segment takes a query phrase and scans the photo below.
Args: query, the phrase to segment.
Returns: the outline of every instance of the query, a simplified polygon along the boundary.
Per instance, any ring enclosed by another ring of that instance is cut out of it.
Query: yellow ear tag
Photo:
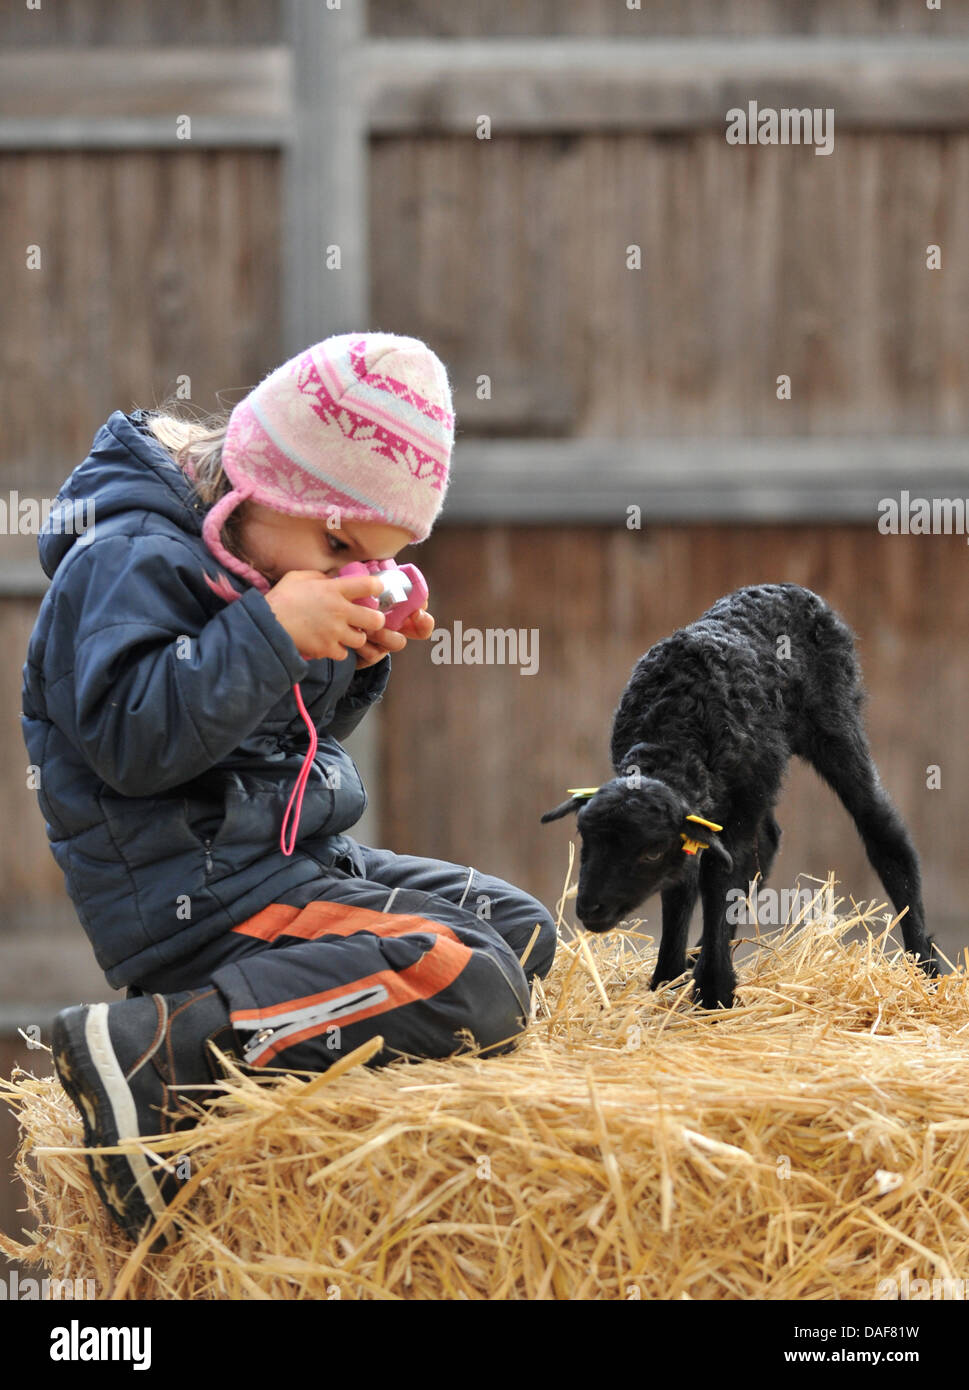
[[[690,838],[685,833],[681,832],[684,854],[695,855],[699,849],[709,848],[709,843]],[[718,832],[724,829],[721,825],[690,813],[686,819]]]
[[[589,788],[568,788],[567,791],[570,795],[585,798],[592,797],[599,789],[599,787],[593,787]]]

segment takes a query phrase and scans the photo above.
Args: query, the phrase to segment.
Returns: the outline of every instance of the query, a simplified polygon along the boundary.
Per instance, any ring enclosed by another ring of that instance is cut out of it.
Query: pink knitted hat
[[[263,575],[225,549],[220,531],[229,513],[247,498],[280,512],[328,520],[337,509],[340,519],[377,521],[407,529],[417,542],[426,539],[444,502],[454,435],[454,417],[447,373],[440,359],[419,339],[378,332],[333,336],[311,347],[276,369],[235,406],[229,420],[222,451],[222,465],[233,486],[206,514],[202,538],[220,563],[266,592],[270,586]]]

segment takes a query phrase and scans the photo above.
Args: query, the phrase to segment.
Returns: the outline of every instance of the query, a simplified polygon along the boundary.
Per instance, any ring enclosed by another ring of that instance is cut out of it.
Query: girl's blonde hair
[[[192,486],[196,496],[206,511],[234,486],[222,468],[222,451],[231,410],[206,414],[191,414],[180,397],[170,396],[148,415],[147,424],[158,441],[171,455]],[[243,552],[239,532],[247,513],[247,503],[243,502],[229,514],[222,528],[222,541],[230,552],[251,565],[251,559]]]

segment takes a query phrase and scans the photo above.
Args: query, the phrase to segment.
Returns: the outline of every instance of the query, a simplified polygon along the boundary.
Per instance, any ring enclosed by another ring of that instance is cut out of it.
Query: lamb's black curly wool
[[[803,757],[831,784],[854,819],[870,859],[902,920],[903,941],[930,974],[937,970],[932,943],[925,930],[918,859],[902,821],[881,785],[860,718],[864,692],[851,629],[817,594],[793,584],[764,584],[741,589],[719,600],[695,622],[655,645],[637,663],[615,713],[611,749],[616,776],[589,799],[573,798],[541,818],[548,822],[576,809],[582,842],[577,914],[588,930],[607,931],[658,889],[663,895],[663,931],[653,986],[685,972],[688,924],[698,893],[703,899],[702,949],[693,975],[704,1006],[731,1005],[735,980],[730,947],[733,931],[727,911],[731,888],[746,893],[757,873],[766,881],[781,835],[772,811],[791,755]],[[724,827],[719,833],[686,818],[692,814]],[[706,846],[693,856],[687,852],[690,839]]]

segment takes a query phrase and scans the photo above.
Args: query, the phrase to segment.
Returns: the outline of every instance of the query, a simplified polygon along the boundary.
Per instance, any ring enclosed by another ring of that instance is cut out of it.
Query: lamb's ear
[[[561,818],[573,811],[577,811],[587,798],[571,797],[557,807],[545,813],[541,817],[541,823],[547,823]]]
[[[731,873],[733,866],[732,857],[725,847],[716,833],[709,831],[702,827],[697,827],[709,847],[702,852],[711,855],[722,861],[727,871]]]
[[[698,846],[706,846],[701,852],[719,859],[728,872],[732,871],[733,865],[732,857],[720,840],[718,831],[713,829],[702,821],[687,815],[683,820],[680,827],[682,835]],[[684,843],[684,849],[688,848]]]

